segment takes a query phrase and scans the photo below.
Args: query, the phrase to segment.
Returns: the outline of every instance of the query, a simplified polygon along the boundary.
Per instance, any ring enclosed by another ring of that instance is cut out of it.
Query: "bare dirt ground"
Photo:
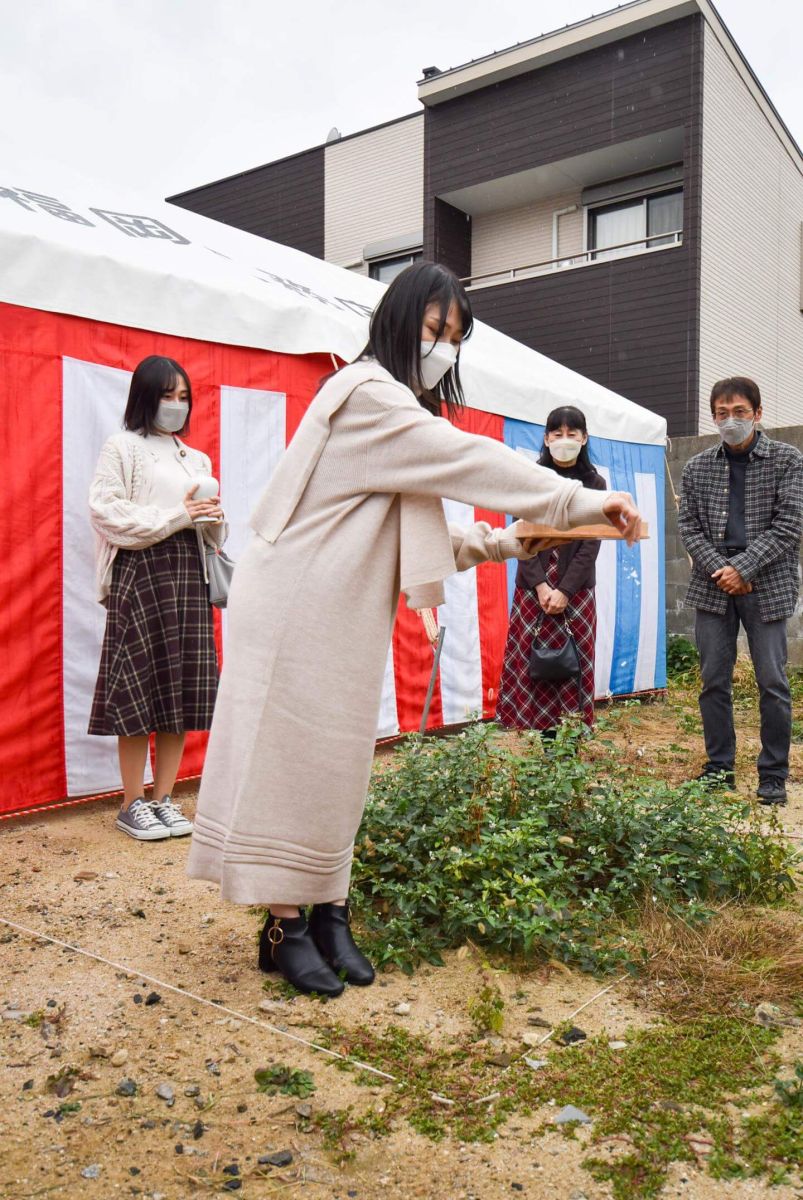
[[[331,1024],[378,1029],[401,1024],[436,1041],[471,1027],[466,1002],[478,989],[480,964],[472,953],[449,955],[445,968],[424,968],[410,978],[393,971],[329,1004],[265,989],[256,965],[257,916],[253,911],[221,904],[212,886],[185,878],[186,839],[139,844],[114,830],[115,803],[103,802],[1,824],[0,917],[120,964],[123,970],[0,924],[0,1197],[140,1197],[167,1200],[233,1191],[244,1197],[421,1198],[485,1200],[518,1195],[554,1200],[600,1200],[613,1194],[608,1184],[595,1183],[580,1165],[592,1134],[585,1128],[571,1141],[556,1133],[532,1136],[553,1109],[510,1120],[492,1143],[431,1142],[399,1120],[383,1138],[357,1131],[345,1143],[353,1157],[342,1163],[325,1143],[319,1117],[351,1106],[353,1114],[382,1113],[392,1082],[368,1088],[283,1032],[313,1041]],[[692,702],[667,702],[614,710],[612,734],[624,758],[678,780],[698,771],[702,752]],[[535,972],[524,977],[498,971],[496,979],[505,997],[504,1042],[520,1051],[529,1013],[537,1010],[550,1025],[559,1024],[606,985],[578,972]],[[673,1168],[662,1195],[697,1200],[791,1200],[803,1193],[790,1184],[770,1189],[760,1180],[720,1183],[684,1163]],[[582,1014],[582,1029],[616,1038],[658,1019],[636,988],[624,983],[596,999]],[[316,1091],[308,1098],[258,1093],[253,1071],[277,1063],[313,1073]],[[747,710],[740,717],[740,787],[748,794],[756,784],[750,763],[756,752],[754,721]],[[803,786],[795,782],[782,821],[790,836],[803,838]],[[788,1030],[780,1050],[787,1062],[803,1056],[801,1029]],[[71,1090],[55,1095],[47,1079],[72,1068]],[[237,1011],[237,1017],[166,988],[164,982]],[[795,746],[793,775],[803,779],[803,747]],[[134,1096],[117,1094],[123,1080],[137,1084]],[[287,1153],[275,1165],[257,1160],[283,1151]],[[185,807],[191,815],[195,798],[188,793]]]

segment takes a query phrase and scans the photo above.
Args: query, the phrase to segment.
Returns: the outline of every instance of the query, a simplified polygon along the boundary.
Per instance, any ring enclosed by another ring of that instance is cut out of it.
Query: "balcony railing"
[[[566,268],[586,265],[593,262],[610,261],[609,256],[612,252],[629,250],[634,254],[641,252],[652,252],[682,244],[682,229],[664,233],[646,236],[635,240],[588,250],[576,255],[557,258],[477,275],[464,276],[461,281],[466,287],[481,286],[490,283],[505,283],[518,278],[545,273]],[[618,255],[615,257],[627,257],[627,255]]]

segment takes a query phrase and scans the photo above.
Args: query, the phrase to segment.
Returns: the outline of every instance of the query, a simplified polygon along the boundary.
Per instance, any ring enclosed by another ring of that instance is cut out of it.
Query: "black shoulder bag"
[[[563,614],[566,637],[564,644],[560,647],[539,646],[538,641],[539,624],[534,631],[529,661],[529,676],[532,681],[562,682],[575,678],[579,683],[581,671],[578,650],[564,613]]]

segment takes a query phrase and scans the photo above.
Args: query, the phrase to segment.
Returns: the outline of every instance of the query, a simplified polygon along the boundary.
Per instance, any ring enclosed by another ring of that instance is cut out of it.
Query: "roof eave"
[[[418,81],[418,98],[426,106],[436,105],[473,91],[493,85],[507,79],[607,44],[700,11],[698,0],[633,0],[629,4],[528,41],[443,72],[434,77]]]

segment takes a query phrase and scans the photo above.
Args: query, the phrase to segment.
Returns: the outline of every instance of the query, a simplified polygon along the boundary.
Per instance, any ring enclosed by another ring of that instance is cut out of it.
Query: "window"
[[[389,283],[408,266],[422,258],[422,253],[417,251],[398,256],[370,262],[369,267],[369,273],[370,277],[384,283]]]
[[[682,230],[683,220],[683,194],[681,190],[649,197],[647,201],[647,233],[650,238],[649,245],[652,248],[673,243],[677,238],[670,235]],[[657,237],[661,234],[666,234],[666,237]]]
[[[672,244],[678,241],[682,230],[683,210],[683,189],[676,189],[667,192],[641,197],[599,207],[589,210],[589,230],[588,245],[593,260],[602,261],[638,253],[646,249]]]

